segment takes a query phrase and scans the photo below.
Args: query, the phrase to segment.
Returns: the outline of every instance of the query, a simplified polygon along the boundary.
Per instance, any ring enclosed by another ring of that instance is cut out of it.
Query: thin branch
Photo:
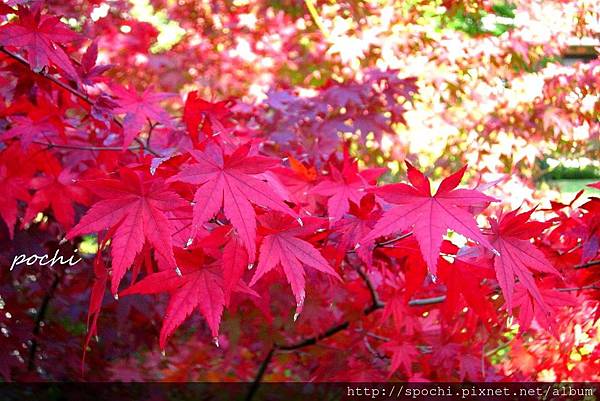
[[[49,149],[55,148],[68,149],[80,150],[99,151],[119,151],[123,149],[122,147],[118,146],[83,146],[64,144],[56,144],[51,142],[47,143],[47,142],[33,140],[33,144],[34,143],[45,146]],[[143,149],[141,146],[132,146],[125,149],[132,151]]]
[[[373,348],[368,339],[369,338],[368,336],[364,336],[363,338],[363,342],[366,348],[371,354],[380,359],[389,359],[388,357],[383,354],[379,353],[378,351]]]
[[[372,301],[372,305],[378,305],[383,306],[383,304],[380,299],[378,294],[373,284],[368,276],[360,266],[357,266],[356,269],[357,272],[361,278],[365,283],[370,293]]]
[[[499,345],[492,349],[483,353],[482,356],[488,357],[491,356],[502,349],[503,349],[509,346],[514,338],[518,337],[516,336],[514,336],[514,337],[507,341],[508,342],[500,343]]]
[[[49,80],[58,86],[74,95],[90,105],[95,103],[84,94],[71,87],[65,83],[57,79],[57,78],[42,70],[38,71],[33,70],[30,66],[27,60],[26,60],[21,56],[8,50],[4,47],[0,45],[0,51],[25,66],[31,69],[32,72]]]
[[[275,351],[295,351],[308,346],[315,345],[319,342],[349,328],[351,323],[350,320],[346,320],[333,326],[321,333],[311,337],[306,338],[295,343],[282,345],[278,344],[274,344],[266,358],[261,365],[254,381],[245,399],[246,401],[250,401],[256,392],[260,384],[261,379],[272,358]],[[367,316],[380,309],[384,308],[385,304],[381,301],[377,292],[373,284],[368,276],[358,265],[356,268],[357,272],[366,285],[371,295],[371,304],[363,310],[363,315]],[[408,303],[412,306],[420,306],[443,302],[446,296],[439,297],[413,300]],[[387,241],[376,244],[376,247],[383,247],[388,246],[413,234],[407,233]],[[350,253],[355,250],[347,251]]]
[[[583,264],[580,264],[573,267],[576,269],[583,269],[588,268],[594,266],[600,265],[600,260],[594,260]]]
[[[382,247],[387,247],[403,239],[410,237],[414,233],[410,232],[409,233],[403,234],[396,237],[392,239],[385,241],[376,244],[375,248]]]
[[[269,354],[267,364],[263,362],[256,377],[259,379],[264,375],[264,371],[272,358],[275,351],[295,351],[308,346],[314,345],[321,341],[349,328],[351,323],[348,319],[331,327],[318,335],[306,338],[295,343],[282,345],[274,344],[272,349],[272,353]],[[365,283],[371,295],[372,304],[363,310],[363,315],[367,316],[376,311],[385,307],[385,303],[381,301],[373,284],[366,273],[358,266],[356,269],[359,275]],[[413,299],[408,302],[408,306],[419,307],[442,303],[447,299],[446,294],[434,297],[417,299]],[[376,247],[386,247],[413,234],[407,233],[386,241],[376,244]],[[246,397],[246,401],[250,401],[261,382],[255,380],[251,389],[252,393]],[[558,289],[558,291],[574,291],[578,289],[599,289],[595,286],[589,286],[581,288],[576,288]],[[593,261],[583,265],[575,266],[575,268],[583,268],[595,265],[600,264],[600,261]],[[486,357],[492,353],[496,352],[499,348],[494,349],[485,353]],[[507,345],[502,343],[499,347],[504,347]],[[352,253],[356,250],[351,250],[346,253]]]
[[[342,322],[315,336],[310,337],[293,344],[282,345],[274,344],[269,353],[261,365],[253,383],[245,399],[247,401],[251,401],[259,386],[262,378],[272,358],[275,351],[294,351],[308,346],[317,344],[320,341],[347,329],[350,325],[349,319]],[[376,304],[374,303],[365,309],[362,313],[366,316],[383,307],[383,303]]]
[[[563,292],[581,291],[586,290],[600,290],[600,286],[596,284],[593,284],[589,285],[580,287],[562,288],[557,288],[556,291]]]
[[[43,299],[37,312],[33,332],[33,336],[30,349],[29,348],[28,365],[28,370],[32,372],[35,368],[35,359],[38,346],[37,338],[40,333],[42,325],[47,313],[49,304],[54,296],[55,291],[59,284],[62,276],[59,274],[55,274],[54,278],[51,285]]]
[[[374,333],[369,332],[365,332],[365,335],[369,337],[371,337],[380,341],[387,342],[393,341],[389,338],[378,335]]]
[[[85,94],[70,86],[48,73],[42,70],[38,71],[33,70],[26,59],[19,55],[8,50],[4,46],[0,46],[0,52],[5,54],[25,66],[31,69],[32,72],[46,79],[80,99],[92,107],[94,105],[94,101]],[[146,146],[140,138],[137,137],[133,139],[139,144],[141,149],[144,149],[155,156],[160,156],[159,154]],[[113,116],[113,120],[118,126],[123,127],[123,123]]]
[[[154,128],[159,124],[157,123],[153,124],[149,118],[148,117],[149,128],[146,139],[146,147],[149,148],[150,148],[152,133],[153,135]]]
[[[262,362],[256,375],[245,398],[245,401],[251,401],[257,391],[260,384],[268,366],[274,354],[276,348],[274,345],[269,351],[266,356]]]
[[[432,298],[416,299],[410,300],[408,304],[410,306],[424,306],[441,303],[445,301],[446,297],[445,295],[440,295],[442,296],[430,297]]]
[[[296,343],[285,345],[276,345],[277,350],[281,350],[290,351],[316,344],[317,342],[332,336],[348,328],[351,322],[348,319],[342,322],[331,327],[327,330],[317,335],[307,338]],[[376,311],[383,308],[385,305],[382,301],[377,303],[373,303],[369,306],[363,310],[363,315],[367,316]]]
[[[375,243],[375,247],[373,248],[384,248],[388,247],[393,244],[413,235],[413,234],[414,233],[410,232],[409,233],[403,234],[388,240],[379,243]],[[356,248],[354,249],[349,250],[345,253],[349,254],[356,253]]]
[[[315,336],[310,337],[293,344],[283,345],[276,345],[276,349],[284,351],[291,351],[315,344],[319,341],[332,336],[348,328],[350,324],[350,320],[347,320],[342,322]]]

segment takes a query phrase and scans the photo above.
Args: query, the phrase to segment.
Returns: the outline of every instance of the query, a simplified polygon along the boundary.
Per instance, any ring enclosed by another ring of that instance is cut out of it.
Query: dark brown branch
[[[576,269],[583,269],[588,268],[594,266],[600,265],[600,260],[594,260],[583,264],[580,264],[573,267]]]
[[[35,368],[35,359],[38,346],[37,338],[40,333],[42,325],[47,313],[49,305],[60,282],[61,276],[60,274],[56,274],[49,289],[43,299],[37,312],[33,332],[33,336],[30,349],[29,348],[28,365],[28,370],[32,372]]]
[[[52,82],[56,85],[69,92],[90,105],[95,103],[84,94],[71,87],[65,83],[57,79],[57,78],[42,70],[37,72],[32,69],[31,68],[27,60],[26,60],[21,56],[8,50],[2,46],[0,46],[0,51],[23,65],[31,69],[32,72],[47,79]]]
[[[368,351],[374,356],[379,359],[389,359],[387,356],[379,352],[373,348],[369,341],[369,337],[368,336],[364,336],[363,338],[363,342]]]
[[[375,243],[375,248],[383,248],[393,244],[401,240],[411,236],[414,233],[410,232],[409,233],[403,234],[396,237],[379,243]],[[345,252],[348,254],[356,253],[356,249],[352,249]]]
[[[489,351],[485,351],[482,356],[488,357],[491,356],[500,350],[509,346],[515,337],[516,339],[517,337],[518,336],[514,336],[506,342],[498,344],[499,345]]]
[[[440,295],[442,296],[430,297],[432,298],[414,299],[409,301],[407,305],[412,306],[416,307],[419,306],[424,306],[441,303],[445,301],[446,297],[445,295]]]
[[[117,146],[89,146],[83,145],[83,146],[63,144],[48,143],[41,141],[32,141],[34,143],[45,146],[49,149],[54,148],[69,149],[78,150],[101,151],[119,151],[124,148]],[[133,146],[125,149],[132,151],[143,149],[139,146]]]
[[[4,46],[0,46],[0,52],[5,54],[25,66],[31,69],[32,72],[46,79],[80,99],[92,107],[94,105],[94,101],[85,94],[70,86],[48,73],[42,70],[37,72],[32,69],[31,68],[27,60],[17,54],[7,50]],[[140,148],[144,149],[155,156],[160,156],[160,155],[148,147],[140,138],[137,137],[133,139],[139,144]],[[123,127],[123,123],[113,116],[113,120],[118,126]]]
[[[256,375],[245,398],[246,401],[251,401],[257,391],[260,384],[268,366],[272,358],[276,348],[274,345],[269,351],[266,356],[262,362]]]
[[[368,332],[364,332],[365,335],[369,337],[373,338],[377,340],[385,342],[388,342],[393,341],[389,338],[378,335],[374,333]]]
[[[372,301],[372,305],[383,305],[375,288],[373,284],[370,279],[360,266],[357,266],[356,269],[357,272],[361,278],[365,283],[370,293]]]
[[[148,132],[146,138],[146,147],[149,148],[151,147],[151,139],[154,129],[158,124],[158,123],[153,124],[149,118],[147,119],[148,121],[149,127]]]
[[[255,380],[252,386],[251,391],[246,398],[246,401],[251,401],[252,397],[260,384],[260,381],[272,358],[275,351],[293,351],[316,344],[320,341],[330,337],[344,330],[348,329],[351,323],[348,319],[331,327],[325,331],[319,334],[299,341],[295,343],[282,345],[274,344],[268,356],[260,367]],[[366,273],[358,266],[356,269],[359,275],[365,283],[371,295],[372,303],[362,312],[365,316],[369,315],[377,310],[382,309],[385,305],[380,299],[376,290],[373,284]],[[438,304],[443,302],[447,299],[445,295],[441,295],[433,297],[417,299],[413,299],[408,302],[408,306],[419,307]],[[409,236],[413,233],[407,233],[386,241],[376,244],[375,247],[386,247]],[[558,289],[558,291],[572,291],[590,289],[600,289],[596,284],[579,288],[568,288]],[[575,266],[575,270],[600,264],[600,260],[596,260],[581,265]],[[354,253],[356,250],[351,250],[346,253]]]
[[[414,233],[410,232],[409,233],[403,234],[389,240],[381,242],[376,244],[376,248],[379,247],[387,247],[401,240],[411,236]]]
[[[269,353],[261,365],[249,391],[245,399],[247,401],[251,401],[259,386],[262,378],[273,356],[276,351],[294,351],[309,346],[314,345],[321,341],[349,328],[351,323],[350,320],[346,320],[331,327],[318,335],[306,338],[295,343],[282,345],[278,344],[274,344]],[[380,299],[378,294],[373,284],[366,273],[360,267],[356,267],[357,272],[366,285],[371,295],[371,304],[363,310],[363,315],[367,316],[378,310],[383,308],[385,305]],[[388,246],[413,234],[407,233],[386,241],[376,244],[375,247],[383,247]],[[444,295],[440,301],[438,296],[435,298],[410,301],[416,302],[420,305],[424,305],[442,302],[445,298]],[[352,253],[356,250],[351,250],[346,253]]]
[[[342,322],[317,335],[307,338],[296,343],[284,345],[275,345],[278,350],[290,351],[305,347],[306,346],[313,345],[322,340],[332,336],[346,329],[350,326],[350,320],[346,320]],[[367,316],[376,311],[383,308],[385,305],[383,302],[379,301],[378,302],[374,302],[369,306],[363,310],[363,315]]]
[[[596,284],[593,284],[589,285],[580,287],[562,288],[557,288],[556,290],[560,292],[570,292],[574,291],[593,290],[600,290],[600,286]]]
[[[321,340],[328,338],[348,328],[351,322],[348,319],[315,336],[307,338],[296,343],[283,345],[274,344],[269,353],[261,365],[253,383],[245,399],[247,401],[251,401],[260,384],[260,381],[266,370],[272,358],[275,351],[294,351],[308,346],[317,344]],[[385,306],[381,303],[379,304],[373,304],[366,308],[363,312],[365,316],[369,315],[375,311],[382,308]]]
[[[315,344],[319,341],[332,336],[348,328],[350,324],[350,320],[347,320],[342,322],[315,336],[307,338],[298,342],[293,344],[283,345],[276,345],[277,350],[287,351],[291,351]]]

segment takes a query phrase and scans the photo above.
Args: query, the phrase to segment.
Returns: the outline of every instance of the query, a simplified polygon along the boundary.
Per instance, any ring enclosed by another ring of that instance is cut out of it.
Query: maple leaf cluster
[[[571,366],[570,355],[575,348],[584,362],[597,360],[599,347],[581,345],[598,333],[600,198],[579,193],[571,203],[551,202],[549,207],[511,208],[506,200],[485,193],[499,183],[482,181],[477,166],[464,165],[435,183],[416,166],[418,158],[395,154],[407,178],[380,165],[391,158],[364,150],[405,126],[420,89],[416,78],[393,68],[368,68],[342,82],[328,80],[311,91],[274,85],[259,102],[235,98],[209,99],[199,90],[164,90],[164,86],[126,79],[98,60],[109,38],[93,37],[94,23],[85,34],[75,32],[41,2],[30,5],[0,6],[0,184],[3,192],[0,201],[0,301],[2,334],[0,372],[7,380],[78,378],[84,370],[93,379],[169,380],[254,378],[264,352],[267,364],[281,353],[307,349],[279,361],[273,380],[460,380],[537,379],[536,367],[548,366],[575,380],[597,378],[592,368]],[[37,266],[8,269],[14,255],[54,253],[81,254],[81,265],[44,270]],[[528,340],[537,336],[562,349],[557,360],[533,362]],[[130,23],[130,49],[147,49],[143,32],[154,33],[149,25]],[[587,68],[573,85],[589,86],[597,81]],[[129,368],[133,352],[145,355],[137,370]],[[565,95],[552,101],[571,107]],[[69,356],[60,369],[55,362],[68,352]],[[557,85],[558,78],[548,81],[545,91]],[[508,119],[497,123],[503,128],[513,123]],[[166,359],[172,368],[159,369]],[[309,348],[320,342],[324,349]]]

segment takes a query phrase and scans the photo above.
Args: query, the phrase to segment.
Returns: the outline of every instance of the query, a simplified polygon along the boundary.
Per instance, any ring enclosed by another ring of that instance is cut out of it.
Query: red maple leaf
[[[341,280],[338,274],[316,248],[308,242],[296,237],[300,235],[306,235],[312,227],[296,227],[290,217],[271,214],[259,217],[261,222],[268,234],[264,236],[260,249],[257,269],[249,285],[252,286],[263,276],[277,266],[281,267],[292,289],[296,302],[296,308],[295,319],[301,313],[305,298],[305,271],[303,266],[308,266]]]
[[[224,245],[222,253],[223,275],[223,286],[225,302],[228,305],[230,301],[230,297],[232,292],[239,284],[246,269],[249,265],[248,254],[238,236],[235,235],[230,237],[229,241]]]
[[[96,65],[98,54],[98,50],[97,41],[94,41],[86,50],[82,58],[81,63],[78,67],[79,75],[82,83],[91,86],[101,80],[101,75],[112,67],[112,65]]]
[[[166,292],[171,294],[164,318],[159,341],[161,349],[164,349],[168,338],[187,318],[197,307],[208,324],[213,338],[217,339],[221,317],[225,303],[223,288],[223,282],[216,266],[204,266],[204,256],[200,249],[190,250],[183,250],[178,248],[176,252],[177,260],[181,270],[167,270],[152,274],[146,277],[127,289],[121,292],[121,295],[140,294],[152,294]]]
[[[384,306],[380,321],[382,324],[390,320],[396,333],[403,332],[408,336],[413,335],[420,327],[421,323],[411,310],[406,299],[402,295],[402,291],[398,289],[394,289],[385,301],[385,306]]]
[[[193,143],[197,144],[200,139],[205,139],[221,132],[232,124],[230,120],[232,113],[230,109],[234,102],[230,99],[214,103],[205,100],[199,97],[198,91],[193,91],[188,94],[185,104],[183,118]],[[205,138],[199,138],[199,126]]]
[[[449,229],[477,241],[484,246],[494,249],[479,229],[472,214],[466,211],[467,207],[495,201],[496,200],[476,190],[462,189],[456,189],[464,174],[466,166],[442,181],[435,195],[431,195],[430,180],[406,161],[408,171],[408,178],[412,185],[401,183],[387,185],[371,190],[376,194],[394,205],[391,209],[385,212],[372,231],[362,239],[361,244],[368,244],[376,238],[412,228],[419,245],[421,252],[431,274],[435,275],[440,248],[443,237]]]
[[[14,226],[17,219],[19,200],[26,202],[30,200],[30,195],[28,191],[29,182],[30,178],[33,173],[33,167],[31,163],[27,163],[28,155],[23,153],[16,142],[0,152],[0,188],[2,188],[2,196],[0,196],[0,215],[6,224],[8,228],[10,238],[14,237]]]
[[[577,300],[571,294],[550,289],[539,289],[540,296],[543,300],[543,304],[540,304],[539,301],[534,300],[529,289],[518,283],[514,293],[514,306],[519,308],[518,320],[521,330],[527,330],[534,319],[538,322],[540,326],[555,332],[557,320],[553,319],[548,309],[551,308],[550,312],[564,306],[577,306]]]
[[[12,127],[0,135],[0,140],[6,140],[15,137],[19,137],[21,145],[24,149],[28,147],[36,140],[43,138],[53,137],[57,135],[58,131],[57,127],[46,117],[37,118],[33,118],[21,116],[14,116],[10,118],[13,122]]]
[[[328,214],[331,221],[335,222],[342,218],[349,210],[349,202],[351,201],[358,205],[364,195],[367,187],[375,183],[378,177],[382,175],[386,170],[382,168],[370,169],[365,170],[359,173],[357,162],[350,159],[347,149],[345,149],[343,167],[341,173],[335,166],[331,166],[331,175],[317,184],[310,192],[328,197]]]
[[[105,265],[102,253],[107,244],[107,242],[118,226],[113,226],[102,240],[98,237],[99,247],[93,264],[94,272],[94,279],[90,293],[90,297],[88,311],[86,326],[88,330],[84,343],[84,352],[82,358],[82,365],[81,370],[84,371],[85,358],[88,346],[92,337],[97,334],[97,325],[109,276],[109,273]]]
[[[400,266],[404,267],[404,274],[402,286],[404,290],[404,298],[407,300],[413,297],[417,291],[421,289],[427,277],[427,267],[419,251],[418,241],[411,235],[404,240],[395,243],[390,247],[384,247],[380,248],[380,253],[397,258]],[[443,241],[440,249],[443,252],[447,250],[443,249],[448,246],[448,241]],[[358,247],[357,252],[362,248]],[[455,252],[453,248],[451,252]],[[451,243],[450,246],[454,247]]]
[[[154,93],[152,87],[149,87],[140,94],[132,87],[123,87],[118,85],[114,85],[110,87],[117,100],[118,107],[113,110],[116,114],[125,113],[125,117],[123,121],[123,132],[124,136],[123,145],[123,149],[128,147],[143,127],[148,120],[153,120],[167,126],[171,126],[171,117],[158,103],[175,95],[167,93]]]
[[[406,342],[391,341],[383,344],[381,348],[392,353],[392,358],[389,370],[388,378],[401,368],[408,377],[412,374],[412,364],[420,354],[417,348],[413,344]]]
[[[198,227],[214,216],[223,207],[225,216],[229,219],[239,235],[252,262],[256,252],[255,238],[256,234],[256,215],[252,204],[258,205],[289,214],[296,217],[295,212],[288,207],[280,196],[262,179],[261,174],[279,163],[277,159],[254,155],[249,155],[250,145],[245,145],[240,147],[231,154],[225,154],[221,148],[214,144],[209,144],[203,152],[192,150],[191,154],[196,163],[185,165],[182,171],[170,180],[180,181],[188,183],[200,185],[194,196],[193,237]]]
[[[24,218],[24,223],[31,221],[37,213],[45,210],[50,207],[57,221],[62,224],[63,228],[70,229],[74,223],[74,213],[73,203],[77,202],[83,205],[87,205],[89,200],[87,191],[81,186],[75,183],[74,179],[78,175],[67,169],[63,169],[59,161],[49,153],[44,159],[43,168],[45,175],[36,177],[31,180],[31,188],[35,191],[33,196],[27,207]]]
[[[65,106],[52,97],[39,93],[33,98],[20,97],[10,108],[1,111],[10,116],[11,127],[0,135],[0,139],[5,140],[18,137],[21,143],[22,148],[26,149],[35,141],[42,141],[46,143],[54,143],[58,139],[66,139],[65,131],[66,127],[70,125],[63,117]],[[19,114],[10,115],[11,112]]]
[[[316,168],[313,166],[307,166],[293,157],[288,155],[289,167],[276,167],[271,170],[288,190],[292,201],[297,204],[304,206],[311,210],[315,210],[317,201],[316,198],[309,193],[310,188],[313,186],[317,178]]]
[[[495,311],[493,305],[487,297],[490,295],[491,289],[483,284],[485,279],[492,279],[494,275],[489,258],[486,265],[485,260],[479,259],[470,263],[455,257],[453,264],[442,259],[440,266],[440,281],[447,286],[446,298],[442,306],[441,311],[449,320],[459,312],[459,307],[465,304],[459,303],[461,296],[466,303],[481,319],[486,325],[489,319],[495,316]]]
[[[75,227],[68,232],[67,238],[71,239],[78,235],[94,232],[117,226],[111,244],[112,264],[111,291],[116,293],[121,280],[137,254],[142,250],[145,240],[149,242],[162,259],[167,262],[167,266],[175,270],[176,266],[172,248],[172,228],[166,212],[187,205],[185,201],[167,187],[163,179],[153,177],[149,178],[144,174],[123,167],[120,173],[120,179],[99,179],[88,182],[86,187],[102,199],[93,205]]]
[[[349,214],[332,225],[332,230],[341,234],[339,241],[336,248],[336,266],[340,264],[348,251],[366,235],[372,230],[377,220],[381,215],[381,210],[377,206],[374,194],[368,194],[360,200],[360,205],[356,205],[354,202],[350,202]],[[357,255],[368,265],[370,266],[372,262],[372,253],[365,247],[359,247],[356,251]]]
[[[0,45],[26,49],[28,63],[34,71],[38,72],[52,63],[63,71],[68,74],[71,79],[77,80],[78,76],[69,58],[60,45],[77,39],[78,35],[61,22],[59,17],[40,14],[40,8],[36,7],[32,13],[28,8],[21,7],[16,12],[18,20],[0,27]]]
[[[539,304],[543,308],[547,308],[543,298],[540,293],[530,270],[560,275],[545,257],[543,253],[531,243],[530,239],[540,235],[543,230],[548,227],[546,223],[528,221],[535,208],[531,210],[518,215],[518,209],[502,215],[499,220],[492,218],[490,220],[493,236],[490,242],[499,252],[494,261],[494,266],[499,285],[506,302],[507,309],[511,314],[513,303],[512,297],[514,290],[516,276],[521,283]]]

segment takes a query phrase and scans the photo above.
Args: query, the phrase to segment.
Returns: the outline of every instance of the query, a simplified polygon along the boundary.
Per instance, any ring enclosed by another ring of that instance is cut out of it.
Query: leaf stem
[[[87,95],[70,86],[48,73],[42,70],[40,71],[34,71],[30,66],[27,60],[26,60],[21,56],[8,50],[4,46],[0,46],[0,52],[10,57],[25,66],[29,67],[32,72],[50,81],[61,88],[67,91],[91,106],[94,106],[94,101],[90,99]],[[155,156],[160,156],[159,154],[148,147],[140,138],[137,137],[133,139],[139,144],[139,148],[132,149],[144,149]],[[113,116],[113,120],[118,126],[123,127],[123,123]]]

